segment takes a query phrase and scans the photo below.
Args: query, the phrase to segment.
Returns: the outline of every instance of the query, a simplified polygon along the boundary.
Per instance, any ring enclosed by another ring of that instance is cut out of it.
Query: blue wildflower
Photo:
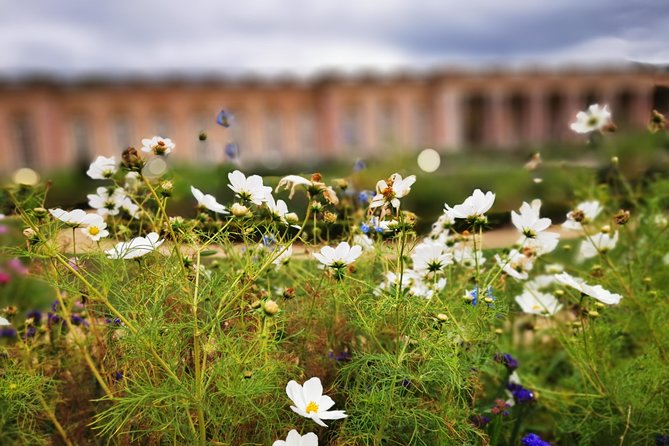
[[[358,193],[358,201],[361,206],[367,206],[371,200],[373,198],[374,194],[372,191],[368,190],[364,190]]]
[[[357,172],[366,169],[366,163],[361,159],[357,159],[354,164],[353,169],[354,172]]]
[[[239,148],[237,144],[233,142],[230,142],[225,146],[224,151],[226,156],[231,160],[237,160],[239,157]]]
[[[494,358],[495,361],[504,365],[510,372],[518,368],[518,361],[511,355],[507,353],[503,354],[497,353]]]
[[[472,424],[476,427],[481,428],[490,423],[491,420],[490,417],[483,415],[472,415],[469,419]]]
[[[26,314],[26,319],[32,318],[35,325],[39,325],[42,319],[42,312],[38,310],[32,310]]]
[[[60,305],[59,301],[54,301],[52,304],[51,308],[53,312],[57,312]]]
[[[11,327],[4,327],[0,328],[0,338],[12,338],[16,336],[17,332],[15,328]]]
[[[551,446],[550,443],[543,441],[539,435],[532,433],[531,433],[521,438],[521,442],[523,446]]]
[[[24,334],[24,339],[26,339],[31,338],[35,336],[37,332],[36,328],[32,326],[28,326]]]
[[[272,247],[276,242],[276,238],[271,234],[267,234],[269,235],[264,235],[262,238],[262,242],[265,247]]]
[[[217,123],[222,126],[226,128],[230,127],[234,119],[234,117],[231,113],[224,109],[222,109],[218,114],[216,120]]]
[[[476,306],[479,302],[480,294],[478,287],[475,287],[472,291],[468,292],[468,296],[471,298],[471,302],[472,306]],[[493,303],[496,299],[493,294],[493,290],[490,285],[486,291],[486,296],[484,300],[486,300],[488,307],[493,307],[494,305]]]
[[[88,327],[88,323],[84,318],[77,314],[72,314],[71,317],[71,323],[76,326],[83,325]]]
[[[533,392],[519,384],[515,383],[507,383],[507,388],[511,393],[514,399],[517,404],[526,404],[531,403],[535,401],[535,396]]]
[[[122,378],[123,380],[124,375],[122,371],[116,371],[115,373],[114,371],[113,377],[115,381],[120,381]]]

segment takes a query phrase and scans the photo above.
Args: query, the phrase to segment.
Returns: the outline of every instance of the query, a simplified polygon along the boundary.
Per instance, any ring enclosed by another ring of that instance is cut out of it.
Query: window
[[[131,123],[129,117],[123,114],[118,114],[113,120],[113,132],[112,139],[116,147],[120,150],[124,150],[124,149],[133,145]]]
[[[77,115],[72,120],[72,144],[73,142],[72,152],[74,157],[74,161],[78,163],[88,163],[91,159],[91,146],[90,123],[87,117],[83,115]]]
[[[358,107],[354,106],[350,106],[346,110],[343,117],[342,128],[342,139],[343,145],[347,148],[356,148],[360,146],[360,115]]]
[[[20,114],[14,117],[13,123],[15,142],[15,146],[19,153],[18,159],[21,166],[30,167],[37,167],[38,157],[35,134],[32,119],[28,114]]]

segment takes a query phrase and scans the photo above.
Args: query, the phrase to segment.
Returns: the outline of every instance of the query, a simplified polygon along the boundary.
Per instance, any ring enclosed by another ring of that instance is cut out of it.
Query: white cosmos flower
[[[536,238],[539,233],[547,229],[551,223],[551,219],[547,218],[540,218],[539,214],[541,205],[541,200],[536,199],[530,204],[523,202],[518,213],[511,211],[511,218],[512,222],[519,232],[527,238]]]
[[[592,132],[593,131],[601,131],[607,126],[611,124],[611,113],[607,105],[601,106],[598,104],[589,105],[588,111],[579,111],[576,116],[576,121],[570,124],[570,127],[574,132],[583,134]]]
[[[484,214],[491,208],[495,200],[495,195],[493,192],[489,191],[484,194],[480,189],[476,189],[463,203],[456,205],[452,208],[445,204],[445,211],[449,213],[453,218],[457,218],[471,220],[478,220],[487,221],[487,220]]]
[[[315,433],[310,432],[302,436],[297,431],[293,429],[289,433],[285,440],[276,440],[271,446],[318,446],[318,438]]]
[[[170,154],[175,147],[175,145],[170,138],[164,138],[159,136],[155,136],[150,139],[142,139],[143,147],[140,149],[144,152],[149,153],[153,153],[157,155],[166,155]]]
[[[495,259],[500,267],[502,267],[504,272],[511,277],[520,280],[526,280],[528,277],[528,273],[533,267],[533,259],[527,256],[515,249],[512,249],[508,254],[506,259],[504,260],[497,254],[495,255]]]
[[[0,326],[10,326],[11,324],[6,318],[2,317],[0,317]]]
[[[450,228],[455,222],[455,218],[448,211],[444,210],[444,212],[440,215],[435,223],[433,223],[432,228],[430,233],[430,237],[435,238],[440,236],[444,234],[448,235]]]
[[[540,315],[555,315],[563,307],[553,295],[541,292],[528,290],[526,288],[521,295],[515,297],[515,300],[524,313]]]
[[[247,200],[257,205],[261,205],[266,199],[267,194],[271,194],[272,189],[268,186],[264,186],[262,177],[256,175],[252,175],[247,178],[243,173],[238,170],[228,173],[229,184],[229,188],[235,192],[237,196],[245,200]]]
[[[102,217],[94,214],[97,219],[90,220],[87,225],[81,228],[81,231],[93,241],[98,241],[102,238],[108,237],[109,233],[107,229],[106,230],[107,225],[104,221]]]
[[[275,189],[276,193],[282,186],[286,190],[290,189],[289,199],[292,199],[297,186],[303,186],[313,194],[321,192],[326,200],[335,206],[340,202],[335,191],[329,186],[322,182],[310,180],[297,175],[289,175],[282,178]]]
[[[355,261],[362,254],[362,247],[357,245],[350,246],[347,242],[342,242],[335,248],[328,246],[324,246],[319,253],[313,253],[313,255],[321,264],[334,268],[341,268]]]
[[[420,297],[426,299],[430,299],[436,294],[442,291],[445,287],[447,283],[447,279],[443,277],[436,281],[424,280],[420,278],[414,278],[411,282],[411,286],[409,287],[409,291],[412,295],[416,297]]]
[[[591,258],[596,256],[600,253],[605,253],[615,248],[618,241],[618,232],[615,232],[612,237],[609,233],[599,233],[583,240],[580,245],[579,254],[579,260]]]
[[[320,380],[317,376],[305,381],[303,386],[292,380],[286,385],[286,393],[293,403],[290,407],[294,412],[304,417],[311,419],[323,427],[328,427],[322,420],[329,420],[345,418],[347,416],[343,410],[328,411],[335,403],[329,396],[323,395],[323,388]]]
[[[468,268],[473,268],[477,263],[481,265],[485,263],[486,259],[483,255],[483,251],[479,250],[474,251],[472,247],[465,243],[460,242],[455,244],[452,249],[453,258],[455,262]]]
[[[121,204],[126,196],[124,190],[120,188],[115,188],[111,194],[109,192],[109,188],[103,187],[98,187],[96,190],[96,194],[87,194],[88,203],[91,208],[96,209],[96,212],[103,217],[107,215],[118,215]]]
[[[145,237],[138,237],[134,238],[128,242],[120,242],[116,244],[114,248],[104,251],[108,258],[113,259],[130,259],[142,256],[158,248],[165,240],[159,240],[159,234],[152,232]]]
[[[389,204],[394,208],[399,208],[400,204],[399,199],[407,195],[411,191],[411,186],[415,183],[416,179],[415,174],[403,179],[399,173],[395,173],[387,180],[381,180],[377,182],[376,187],[377,194],[373,197],[369,208],[374,208]]]
[[[275,219],[285,224],[289,224],[286,220],[286,216],[289,212],[286,204],[284,200],[275,200],[272,194],[270,188],[270,192],[267,192],[265,196],[265,204],[270,212],[271,216]]]
[[[70,225],[75,227],[87,225],[91,222],[95,222],[100,215],[94,214],[89,214],[84,211],[80,209],[75,209],[71,211],[65,211],[59,208],[49,209],[50,214],[55,218]]]
[[[453,263],[453,255],[449,252],[445,252],[445,246],[442,244],[429,241],[425,241],[415,247],[411,257],[413,261],[413,269],[421,273],[442,273],[445,267]]]
[[[98,156],[94,162],[90,166],[87,172],[86,172],[89,177],[93,179],[98,179],[102,180],[111,178],[117,171],[117,167],[116,158],[113,156],[108,158],[103,156]]]
[[[287,264],[289,262],[293,252],[292,247],[290,244],[272,263],[275,265],[277,270],[282,266]]]
[[[600,285],[590,286],[583,280],[579,278],[576,278],[567,273],[562,273],[555,276],[557,280],[563,284],[571,287],[584,294],[594,298],[606,304],[613,305],[618,304],[622,298],[621,295],[612,293],[605,289]]]
[[[581,202],[577,205],[575,210],[571,211],[567,214],[567,220],[562,225],[563,228],[573,230],[582,230],[582,223],[588,224],[594,220],[603,209],[599,201],[595,200]],[[581,222],[575,220],[578,218]]]
[[[204,194],[198,189],[191,185],[191,191],[193,195],[197,201],[199,206],[201,206],[213,212],[224,214],[228,213],[225,206],[217,202],[216,198],[212,195],[208,194]]]
[[[356,234],[353,238],[353,244],[361,246],[362,250],[366,252],[373,251],[374,249],[374,241],[365,234]]]

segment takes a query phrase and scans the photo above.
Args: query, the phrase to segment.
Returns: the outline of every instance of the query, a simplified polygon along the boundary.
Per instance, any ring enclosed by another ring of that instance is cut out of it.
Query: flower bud
[[[139,153],[134,147],[129,147],[123,151],[122,156],[122,160],[121,164],[125,167],[130,170],[139,171],[143,166],[144,162]]]
[[[246,370],[243,373],[244,380],[245,379],[250,379],[253,375],[252,371]]]
[[[25,228],[23,231],[23,235],[26,239],[33,240],[36,236],[36,235],[35,231],[31,228]]]
[[[496,328],[495,330],[495,334],[499,335],[503,334],[503,330],[500,328]]]
[[[323,216],[323,219],[325,223],[332,224],[336,223],[337,219],[337,215],[329,211],[326,211]]]
[[[605,225],[601,227],[601,232],[604,233],[609,233],[611,232],[611,228],[610,225]]]
[[[248,215],[249,213],[249,209],[245,206],[241,204],[237,203],[234,203],[231,207],[231,211],[234,216],[237,217],[244,217]]]
[[[619,163],[619,158],[617,156],[613,156],[611,159],[611,161],[612,165],[617,166]]]
[[[323,208],[323,204],[317,201],[312,201],[310,205],[311,207],[312,212],[317,213],[321,212]]]
[[[168,180],[164,181],[160,184],[160,192],[163,197],[167,197],[171,196],[172,191],[173,187],[173,183],[171,181]]]
[[[347,189],[349,185],[347,180],[345,179],[334,179],[333,182],[335,186],[343,190],[345,190]]]
[[[207,137],[207,133],[203,131],[201,131],[198,135],[198,139],[201,141],[206,141],[208,136]]]
[[[288,288],[286,288],[283,292],[283,297],[288,300],[293,299],[295,296],[295,292],[294,288],[290,287]]]
[[[295,224],[299,222],[299,218],[296,213],[292,212],[285,214],[284,218],[288,224]]]
[[[311,175],[311,181],[314,182],[321,182],[322,180],[322,176],[320,173],[316,172]]]
[[[251,303],[251,308],[253,309],[257,309],[261,307],[262,304],[259,299]]]
[[[590,310],[589,312],[588,310],[588,316],[593,318],[597,318],[600,315],[598,311],[594,310]]]
[[[449,319],[447,315],[443,313],[438,313],[436,317],[438,321],[442,322],[446,322]]]
[[[627,210],[620,209],[614,216],[614,221],[619,225],[625,225],[629,220],[630,216],[630,212]]]
[[[263,308],[264,312],[269,316],[274,316],[281,310],[276,302],[272,300],[269,300],[264,303]]]
[[[45,208],[41,207],[35,207],[37,208],[33,208],[33,212],[36,217],[41,218],[45,217],[46,216],[48,212]]]

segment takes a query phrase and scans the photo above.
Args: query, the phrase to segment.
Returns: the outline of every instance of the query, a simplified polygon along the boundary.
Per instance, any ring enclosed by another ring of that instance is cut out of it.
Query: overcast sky
[[[669,63],[669,0],[284,0],[152,1],[38,0],[0,0],[0,75],[39,71],[62,75],[109,74],[128,74],[161,75],[178,73],[207,74],[211,73],[308,74],[331,68],[353,71],[363,69],[390,70],[401,68],[420,69],[452,63],[475,65],[536,62],[553,65],[568,61],[582,63],[595,61]]]

